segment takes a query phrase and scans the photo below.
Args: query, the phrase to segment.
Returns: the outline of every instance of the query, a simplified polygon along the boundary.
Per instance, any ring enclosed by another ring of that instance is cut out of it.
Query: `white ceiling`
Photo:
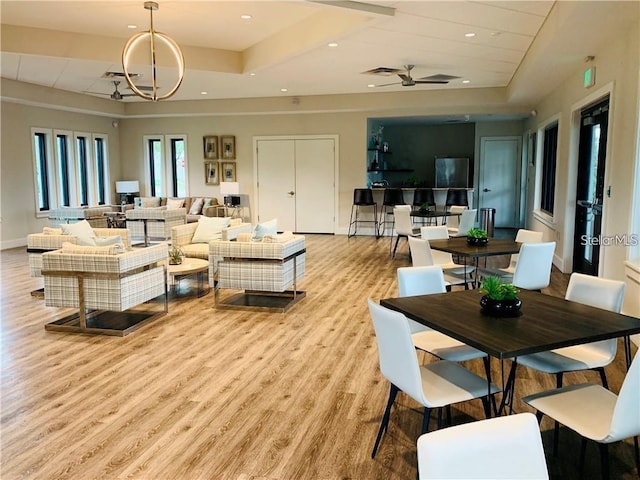
[[[159,10],[154,13],[154,27],[176,40],[183,50],[187,67],[182,86],[171,100],[315,95],[446,88],[508,87],[555,3],[551,1],[455,1],[328,2],[259,0],[255,1],[161,1]],[[143,8],[143,1],[2,1],[0,7],[2,31],[1,75],[6,78],[76,92],[112,93],[114,84],[101,76],[107,71],[122,71],[120,55],[125,42],[133,33],[149,29],[149,11]],[[361,72],[380,66],[400,68],[407,64],[415,64],[414,79],[440,73],[461,77],[446,85],[367,87],[399,81],[397,76],[386,77],[366,75]],[[159,84],[164,88],[174,82],[175,69],[169,64],[159,68]],[[150,84],[150,73],[142,61],[131,69],[144,73],[138,84]],[[582,61],[584,51],[561,52],[563,64],[569,54]],[[252,14],[251,20],[240,19],[241,14]],[[143,101],[134,95],[123,101]],[[168,58],[159,58],[159,63],[166,65]],[[137,29],[127,29],[128,24],[137,24]],[[339,44],[334,48],[327,47],[331,41]],[[129,94],[122,81],[121,92]]]

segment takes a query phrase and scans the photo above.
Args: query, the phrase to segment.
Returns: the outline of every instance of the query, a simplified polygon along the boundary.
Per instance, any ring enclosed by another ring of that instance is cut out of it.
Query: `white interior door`
[[[295,182],[295,143],[290,140],[259,140],[257,144],[257,167],[258,221],[263,222],[274,218],[278,218],[278,231],[296,231]]]
[[[519,186],[518,175],[520,160],[521,142],[520,137],[482,137],[481,146],[479,194],[479,208],[496,208],[494,227],[515,228],[519,224],[517,216],[519,195]]]
[[[256,144],[257,151],[256,166],[258,200],[258,221],[266,221],[272,218],[278,218],[278,231],[290,231],[302,233],[335,233],[335,138],[285,138],[283,139],[257,139]]]
[[[334,233],[334,216],[335,190],[334,186],[335,154],[334,139],[301,139],[295,141],[296,165],[296,187],[295,191],[296,203],[296,231],[302,233]]]

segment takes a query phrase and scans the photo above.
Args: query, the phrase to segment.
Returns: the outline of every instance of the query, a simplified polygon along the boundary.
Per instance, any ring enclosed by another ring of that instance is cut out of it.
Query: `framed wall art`
[[[236,159],[235,140],[235,136],[221,136],[221,159]]]
[[[203,150],[205,159],[218,159],[218,136],[203,136]]]
[[[221,162],[221,174],[222,176],[221,181],[226,182],[236,182],[236,166],[235,162]]]
[[[220,170],[218,162],[214,161],[204,161],[205,173],[205,185],[219,185],[220,181],[220,177],[219,172]]]

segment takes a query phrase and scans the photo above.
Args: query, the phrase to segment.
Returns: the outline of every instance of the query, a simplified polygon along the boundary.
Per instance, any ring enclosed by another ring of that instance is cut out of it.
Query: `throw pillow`
[[[260,240],[266,235],[277,235],[277,219],[273,219],[266,222],[260,223],[255,226],[253,232],[253,238],[256,240]]]
[[[208,207],[212,205],[213,199],[211,198],[206,198],[205,200],[204,198],[204,203],[202,208],[203,210]]]
[[[78,245],[95,246],[96,244],[95,240],[96,236],[91,226],[87,220],[83,220],[78,222],[69,224],[62,224],[61,227],[63,234],[76,236]]]
[[[174,209],[183,208],[184,206],[185,199],[178,199],[168,198],[166,204],[167,210],[172,209]]]
[[[143,208],[155,207],[159,207],[160,206],[161,198],[159,197],[140,197],[140,206]]]
[[[120,235],[113,235],[115,236],[103,237],[96,237],[95,240],[95,245],[98,246],[104,246],[116,244],[124,244]]]
[[[191,241],[191,243],[207,243],[213,240],[220,240],[222,235],[222,229],[229,226],[230,217],[203,217],[198,220],[198,225]]]
[[[196,198],[198,199],[194,200],[188,213],[190,215],[196,215],[201,214],[202,208],[204,204],[204,199],[202,198]]]

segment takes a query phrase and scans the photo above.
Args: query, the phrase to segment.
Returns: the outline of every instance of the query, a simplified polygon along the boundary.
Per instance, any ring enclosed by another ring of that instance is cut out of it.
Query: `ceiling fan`
[[[110,94],[106,93],[98,92],[94,92],[86,91],[85,93],[95,94],[100,95],[106,95],[110,97],[111,99],[116,100],[121,100],[125,97],[130,97],[135,96],[137,95],[133,93],[129,94],[123,94],[119,91],[118,87],[121,82],[117,80],[114,80],[113,83],[115,88],[114,92]]]
[[[411,71],[416,65],[407,65],[403,67],[406,69],[406,73],[396,73],[402,81],[386,84],[378,85],[376,86],[381,87],[400,84],[405,87],[414,86],[417,84],[448,84],[449,81],[460,77],[443,74],[438,74],[420,78],[415,80],[411,75]]]
[[[133,97],[138,95],[131,93],[124,93],[124,94],[119,91],[119,84],[122,82],[118,80],[111,81],[114,85],[114,92],[110,93],[96,92],[85,91],[84,93],[87,93],[101,95],[105,95],[109,96],[112,100],[121,100],[126,97]],[[145,86],[137,85],[140,90],[147,91],[151,91],[153,87],[149,86]]]

